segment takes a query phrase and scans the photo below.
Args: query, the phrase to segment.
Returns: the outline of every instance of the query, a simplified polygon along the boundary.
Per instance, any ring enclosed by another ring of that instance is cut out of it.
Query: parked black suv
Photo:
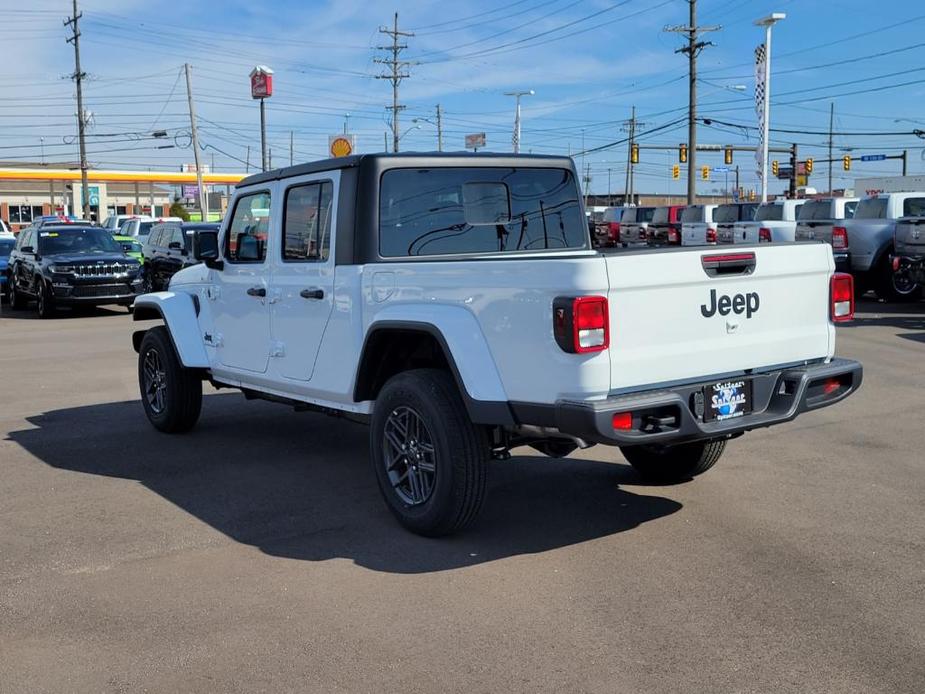
[[[140,266],[137,261],[126,256],[120,244],[114,240],[109,230],[87,225],[68,224],[64,225],[47,225],[40,228],[29,228],[20,233],[9,259],[8,277],[10,308],[16,310],[24,308],[29,300],[35,299],[40,317],[50,317],[58,305],[103,305],[116,304],[130,307],[141,288]]]
[[[152,227],[143,248],[143,293],[165,290],[168,286],[171,277],[183,268],[197,263],[192,254],[192,238],[196,230],[218,231],[221,225],[217,223],[195,223],[163,222]]]

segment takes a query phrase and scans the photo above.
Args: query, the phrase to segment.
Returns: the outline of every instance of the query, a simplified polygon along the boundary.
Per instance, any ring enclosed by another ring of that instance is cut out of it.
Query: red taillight
[[[896,256],[894,256],[892,260],[892,268],[894,272],[898,272],[900,269],[901,265],[901,261],[900,257]]]
[[[771,242],[772,240],[771,233],[771,229],[767,228],[759,228],[759,232],[758,237],[759,242]]]
[[[706,242],[714,244],[717,243],[717,234],[716,229],[708,228],[706,232]]]
[[[834,226],[832,232],[832,240],[831,244],[833,249],[843,250],[848,248],[848,236],[846,227]]]
[[[667,239],[669,244],[680,244],[680,235],[678,231],[674,229],[670,229],[668,232],[668,236]]]
[[[831,378],[826,380],[823,386],[823,393],[828,395],[834,392],[840,388],[841,384],[840,380],[837,378]]]
[[[632,412],[621,412],[613,414],[612,418],[612,428],[615,430],[631,430],[633,427],[633,423]]]
[[[853,277],[846,273],[834,273],[831,279],[830,286],[830,315],[832,322],[839,323],[853,320],[855,307],[854,302],[854,294]]]
[[[639,234],[639,240],[645,240],[647,237],[647,230],[645,229],[640,229]]]
[[[620,242],[620,222],[609,222],[609,239],[615,242]]]
[[[607,298],[601,296],[588,296],[584,297],[558,297],[553,304],[554,337],[564,351],[572,353],[582,353],[597,352],[607,349],[609,345],[609,319]]]

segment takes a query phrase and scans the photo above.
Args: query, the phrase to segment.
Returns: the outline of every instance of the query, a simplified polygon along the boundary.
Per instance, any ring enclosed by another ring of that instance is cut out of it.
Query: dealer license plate
[[[743,416],[752,412],[752,382],[747,379],[730,379],[704,387],[704,421],[722,421]]]

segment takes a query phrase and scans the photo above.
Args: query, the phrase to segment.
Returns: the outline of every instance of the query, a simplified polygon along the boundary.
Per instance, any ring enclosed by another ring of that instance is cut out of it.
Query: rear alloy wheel
[[[449,534],[465,527],[476,517],[484,499],[489,448],[485,431],[471,422],[453,378],[445,370],[419,369],[401,373],[388,380],[377,397],[370,430],[371,457],[378,484],[388,507],[402,525],[413,532],[432,537]]]
[[[685,481],[705,472],[719,460],[726,446],[726,439],[721,440],[703,441],[665,446],[645,445],[622,447],[621,451],[628,462],[647,480],[662,483],[671,483]]]
[[[12,276],[8,276],[8,299],[11,310],[17,311],[25,309],[26,305],[26,299],[17,289],[15,280]]]
[[[908,270],[894,272],[888,255],[882,261],[878,274],[878,283],[876,290],[878,297],[885,301],[892,302],[908,302],[917,301],[922,295],[922,287],[910,278]]]
[[[40,285],[37,297],[37,311],[40,318],[45,319],[53,317],[56,311],[54,297],[52,296],[51,289],[46,283],[42,282]]]
[[[170,336],[165,327],[159,326],[146,331],[139,350],[138,373],[142,404],[148,419],[157,430],[167,433],[179,433],[188,431],[195,425],[201,412],[202,396],[202,381],[194,370],[183,367],[176,353]]]

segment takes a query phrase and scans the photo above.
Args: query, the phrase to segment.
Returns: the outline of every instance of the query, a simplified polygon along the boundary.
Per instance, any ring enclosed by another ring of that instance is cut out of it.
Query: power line
[[[411,76],[405,70],[413,64],[411,62],[398,60],[402,50],[406,49],[408,45],[399,43],[400,37],[413,37],[414,33],[400,31],[398,27],[398,13],[394,12],[394,25],[391,30],[384,26],[379,28],[379,33],[391,36],[392,40],[391,46],[379,46],[378,50],[386,50],[391,52],[391,58],[377,58],[373,61],[390,67],[390,73],[383,75],[376,75],[376,79],[386,79],[391,82],[393,93],[393,104],[387,109],[392,110],[393,152],[398,152],[400,139],[399,126],[399,113],[407,107],[399,104],[398,87],[402,80]]]

